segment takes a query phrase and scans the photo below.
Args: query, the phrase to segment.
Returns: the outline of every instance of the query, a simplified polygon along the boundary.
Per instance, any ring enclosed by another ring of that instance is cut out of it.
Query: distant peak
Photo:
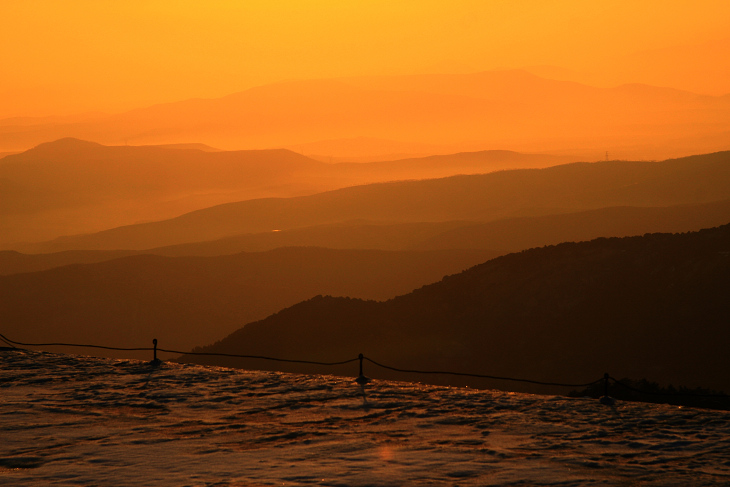
[[[43,152],[65,152],[83,149],[103,147],[101,144],[95,142],[87,141],[71,137],[66,137],[54,141],[43,143],[29,150],[36,153]]]

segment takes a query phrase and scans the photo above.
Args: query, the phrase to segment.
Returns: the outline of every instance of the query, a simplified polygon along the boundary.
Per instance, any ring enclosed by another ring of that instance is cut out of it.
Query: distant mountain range
[[[25,150],[40,143],[68,136],[112,145],[199,142],[222,148],[279,148],[330,140],[350,140],[363,137],[421,144],[473,147],[476,142],[483,148],[507,148],[524,152],[558,150],[590,150],[598,156],[606,150],[637,158],[657,158],[728,149],[730,97],[699,95],[685,91],[642,85],[624,85],[613,88],[597,88],[573,82],[545,79],[519,69],[466,74],[391,76],[289,81],[258,87],[217,99],[195,99],[134,110],[127,113],[65,121],[0,121],[0,151]]]
[[[395,223],[377,223],[362,221],[351,221],[271,232],[235,235],[214,240],[140,250],[74,250],[37,254],[26,254],[14,251],[0,251],[0,275],[38,271],[76,263],[95,263],[130,255],[149,254],[172,257],[229,255],[241,252],[260,252],[285,247],[307,246],[337,249],[404,250],[483,250],[492,252],[494,256],[569,241],[583,241],[601,237],[623,237],[647,233],[696,231],[730,222],[730,199],[709,203],[663,207],[611,207],[572,213],[531,217],[507,218],[486,223],[462,221]]]
[[[0,244],[23,241],[44,240],[62,235],[91,232],[142,221],[160,220],[217,204],[266,197],[287,197],[315,193],[347,186],[400,179],[420,179],[524,167],[542,167],[576,160],[562,156],[523,154],[506,151],[488,151],[366,164],[325,164],[287,150],[247,151],[219,151],[201,144],[182,144],[167,146],[106,146],[76,139],[66,138],[38,146],[25,152],[0,159]]]
[[[176,217],[8,248],[24,251],[0,251],[0,309],[4,333],[19,341],[93,343],[137,348],[158,337],[162,347],[185,351],[234,333],[211,348],[239,353],[276,354],[316,360],[362,352],[401,368],[433,368],[581,383],[608,369],[611,374],[728,390],[718,346],[727,338],[718,320],[726,319],[726,226],[693,234],[655,235],[651,232],[689,232],[730,222],[730,151],[659,161],[578,162],[541,168],[488,171],[520,164],[538,166],[560,161],[550,156],[491,151],[373,163],[323,163],[286,150],[225,152],[206,147],[110,147],[66,138],[0,159],[0,222],[3,240],[20,234],[18,228],[69,228],[83,216],[106,222],[181,208],[176,199],[199,209]],[[205,208],[198,207],[205,198],[231,198],[268,192],[289,197],[247,198]],[[467,273],[412,291],[478,264]],[[146,354],[108,352],[114,355],[146,358]],[[503,384],[465,381],[470,385],[495,387]],[[257,362],[225,362],[248,367],[261,367]],[[316,295],[348,296],[344,298],[311,298]],[[460,173],[435,179],[415,178]],[[700,369],[713,370],[700,378]],[[318,187],[339,189],[317,192]]]
[[[729,369],[725,349],[730,337],[730,224],[685,234],[649,234],[639,237],[602,239],[539,248],[503,256],[385,302],[320,296],[287,308],[261,321],[251,323],[214,344],[195,351],[257,355],[320,361],[336,361],[356,357],[359,353],[390,366],[407,369],[444,370],[556,382],[588,382],[608,372],[615,377],[645,377],[658,382],[730,390]],[[219,357],[183,356],[183,360],[197,363],[304,372],[356,374],[356,364],[335,369],[318,366]],[[562,389],[530,387],[517,383],[393,372],[368,364],[365,373],[371,377],[558,392]]]
[[[24,249],[33,252],[52,252],[66,250],[138,250],[218,239],[242,234],[280,231],[359,220],[390,224],[421,222],[469,221],[483,223],[509,218],[555,215],[622,206],[653,207],[706,204],[730,199],[730,151],[657,162],[608,161],[593,163],[577,163],[538,169],[502,171],[479,175],[466,175],[418,181],[401,181],[351,187],[307,196],[259,199],[230,203],[196,211],[168,220],[121,227],[93,234],[66,237]],[[608,217],[610,211],[595,214]],[[613,212],[620,219],[621,210]],[[718,203],[718,210],[722,214],[722,204]]]

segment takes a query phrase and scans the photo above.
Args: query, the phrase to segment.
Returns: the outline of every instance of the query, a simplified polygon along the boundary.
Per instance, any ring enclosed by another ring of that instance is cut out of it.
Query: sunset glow
[[[728,0],[0,0],[0,432],[0,478],[7,486],[72,482],[78,485],[564,485],[730,485],[730,363],[730,12]]]
[[[87,111],[119,112],[153,104],[197,97],[219,97],[255,86],[288,79],[305,79],[378,74],[406,74],[436,72],[473,72],[496,69],[536,67],[546,73],[607,86],[628,82],[641,82],[717,95],[730,92],[727,27],[730,20],[730,3],[723,1],[607,1],[587,2],[580,0],[530,1],[386,1],[350,2],[332,1],[170,1],[6,0],[1,7],[0,61],[4,67],[0,83],[0,117],[72,114]],[[692,59],[694,70],[666,65],[678,57]]]

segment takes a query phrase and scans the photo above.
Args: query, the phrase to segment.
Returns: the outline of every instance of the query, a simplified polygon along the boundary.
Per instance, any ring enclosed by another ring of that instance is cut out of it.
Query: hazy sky
[[[74,113],[87,110],[120,111],[151,104],[197,97],[217,97],[257,85],[292,78],[312,78],[369,74],[404,74],[428,72],[463,72],[529,66],[553,65],[593,75],[592,80],[611,82],[630,56],[649,50],[698,45],[729,38],[730,2],[723,0],[674,1],[668,0],[460,0],[442,1],[420,0],[240,0],[176,1],[154,0],[0,0],[0,117]],[[665,85],[685,86],[667,77]],[[709,84],[705,91],[722,90]]]

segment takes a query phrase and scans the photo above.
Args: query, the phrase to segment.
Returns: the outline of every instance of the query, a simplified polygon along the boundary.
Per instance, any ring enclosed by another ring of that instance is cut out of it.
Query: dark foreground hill
[[[185,351],[201,343],[210,343],[230,333],[248,322],[263,318],[283,308],[318,294],[346,295],[372,299],[388,299],[493,257],[494,253],[482,251],[447,251],[396,252],[310,248],[283,248],[272,251],[213,257],[166,257],[151,255],[137,255],[96,263],[70,265],[39,272],[0,276],[0,332],[15,340],[29,342],[91,343],[116,347],[149,347],[153,338],[159,338],[161,347]],[[148,358],[148,353],[110,352],[106,356]],[[103,353],[99,350],[63,349],[77,353]]]
[[[730,225],[686,234],[648,234],[640,237],[612,238],[538,248],[500,257],[386,302],[320,296],[285,309],[259,322],[249,324],[221,341],[198,351],[262,355],[333,362],[354,357],[359,353],[396,368],[447,370],[557,382],[590,382],[607,371],[616,377],[645,377],[658,382],[730,390],[730,370],[726,350],[730,332]],[[355,373],[355,365],[333,368],[250,360],[184,356],[183,360],[209,364],[306,372]],[[390,372],[370,365],[365,375],[432,382],[526,389],[521,384]]]

